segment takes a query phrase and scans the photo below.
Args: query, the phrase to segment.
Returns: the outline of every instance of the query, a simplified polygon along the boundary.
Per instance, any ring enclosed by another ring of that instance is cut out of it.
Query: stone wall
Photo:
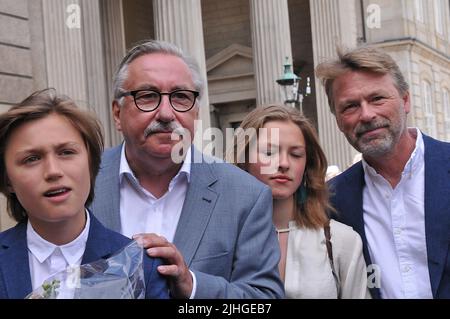
[[[414,0],[391,1],[387,0],[363,0],[365,10],[369,4],[378,4],[380,9],[380,28],[371,28],[366,25],[366,39],[368,43],[374,43],[386,49],[393,57],[399,65],[407,80],[410,85],[412,109],[409,118],[409,124],[420,128],[437,139],[447,139],[445,128],[442,95],[443,88],[449,88],[450,84],[450,17],[448,1],[422,1],[423,5],[422,10],[423,22],[419,19]],[[424,105],[422,81],[427,80],[431,85],[432,91],[432,105],[436,125],[433,133],[425,129]],[[442,22],[442,32],[439,32],[436,26],[436,17],[440,13]]]
[[[154,38],[154,29],[153,8],[152,1],[144,0],[134,0],[130,1],[124,1],[122,2],[125,25],[124,23],[126,48],[128,49],[134,46],[135,43],[144,39],[149,39]]]
[[[233,44],[239,44],[244,46],[251,47],[250,9],[248,0],[201,0],[202,9],[203,27],[205,46],[205,54],[207,59]]]
[[[33,90],[33,78],[31,46],[31,37],[29,27],[29,17],[27,4],[27,0],[0,0],[0,89],[0,111],[6,110],[11,105],[20,101]]]

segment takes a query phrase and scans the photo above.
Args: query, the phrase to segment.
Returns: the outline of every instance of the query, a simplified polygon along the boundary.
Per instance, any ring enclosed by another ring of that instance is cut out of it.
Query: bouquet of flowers
[[[104,259],[77,267],[69,267],[65,270],[52,276],[45,281],[43,285],[28,295],[26,299],[143,299],[145,296],[145,286],[143,266],[143,248],[135,241],[133,241],[119,252],[108,259]]]

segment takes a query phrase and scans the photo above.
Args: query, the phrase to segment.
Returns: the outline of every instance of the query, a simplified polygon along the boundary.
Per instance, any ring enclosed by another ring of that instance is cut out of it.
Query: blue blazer
[[[272,194],[268,187],[249,174],[232,165],[225,163],[207,163],[205,158],[201,163],[194,163],[198,158],[203,159],[202,154],[193,149],[190,181],[173,242],[182,254],[188,267],[194,272],[197,280],[197,288],[195,298],[278,298],[284,296],[284,288],[279,278],[278,267],[280,252],[272,220]],[[95,197],[92,206],[97,217],[106,226],[116,231],[121,230],[119,209],[120,205],[119,174],[121,145],[104,152],[100,171],[96,181]]]
[[[450,144],[436,140],[423,134],[425,149],[425,208],[425,226],[428,266],[433,296],[435,298],[450,298],[450,256],[449,252],[450,238]],[[337,211],[335,218],[345,224],[352,226],[361,236],[363,243],[363,251],[367,266],[371,264],[371,260],[368,249],[364,226],[363,213],[363,188],[365,184],[362,162],[358,162],[347,170],[330,181],[332,195],[332,203]],[[371,293],[374,298],[380,298],[379,289],[371,289]]]
[[[29,266],[26,231],[27,227],[27,223],[23,222],[10,229],[0,233],[0,299],[22,299],[28,295],[32,290],[31,278]],[[106,259],[128,244],[131,240],[129,238],[105,228],[90,212],[90,225],[88,237],[84,254],[82,260],[82,264],[93,262],[100,259]],[[149,257],[144,257],[144,271],[146,286],[146,298],[157,298],[168,299],[168,287],[165,279],[157,272],[156,267],[162,262],[158,259],[153,259]]]

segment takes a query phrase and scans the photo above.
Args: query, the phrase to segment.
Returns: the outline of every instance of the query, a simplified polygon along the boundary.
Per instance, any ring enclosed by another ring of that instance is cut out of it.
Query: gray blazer
[[[183,207],[173,242],[183,255],[187,265],[195,274],[197,281],[197,288],[195,298],[277,298],[284,297],[284,289],[278,273],[278,265],[280,254],[278,243],[272,222],[272,197],[270,189],[245,172],[227,163],[209,163],[204,160],[200,163],[195,163],[193,158],[191,169],[191,177]],[[107,227],[120,232],[121,228],[119,210],[120,206],[119,173],[121,145],[104,152],[100,171],[96,180],[95,193],[92,209],[98,219]],[[194,149],[197,158],[200,153]]]

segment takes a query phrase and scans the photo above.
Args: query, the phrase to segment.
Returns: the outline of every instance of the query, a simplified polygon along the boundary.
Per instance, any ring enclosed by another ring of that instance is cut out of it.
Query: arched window
[[[450,97],[449,90],[445,89],[443,89],[442,97],[442,101],[444,116],[445,135],[445,139],[450,142]]]
[[[424,117],[424,126],[423,128],[426,133],[433,137],[436,137],[436,127],[435,116],[433,110],[432,93],[432,89],[431,84],[427,81],[422,81],[422,101]]]

